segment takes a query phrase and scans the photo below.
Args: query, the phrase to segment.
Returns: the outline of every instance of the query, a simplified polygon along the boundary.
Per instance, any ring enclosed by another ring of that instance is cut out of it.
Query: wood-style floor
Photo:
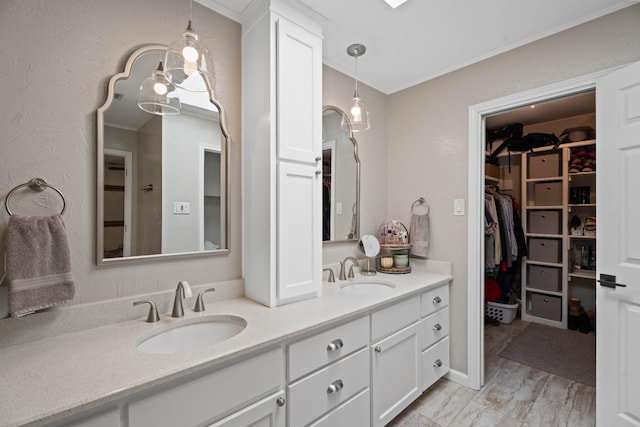
[[[433,427],[502,426],[529,427],[568,426],[572,427],[595,426],[595,388],[579,383],[499,357],[498,353],[527,326],[527,322],[517,319],[511,325],[485,326],[485,386],[479,391],[470,389],[448,380],[442,379],[429,389],[417,400],[393,420],[388,426],[397,427]]]

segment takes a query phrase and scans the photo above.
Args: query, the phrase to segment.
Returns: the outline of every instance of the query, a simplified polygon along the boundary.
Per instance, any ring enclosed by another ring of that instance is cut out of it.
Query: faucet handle
[[[332,268],[326,268],[322,270],[325,271],[329,271],[329,275],[328,280],[329,283],[334,283],[335,281],[335,277],[334,272]]]
[[[133,306],[135,306],[146,303],[150,305],[149,311],[146,322],[152,323],[157,322],[160,320],[157,310],[157,308],[154,302],[149,300],[139,300],[141,301],[137,301],[133,302]]]
[[[202,291],[197,295],[196,301],[193,312],[200,312],[205,311],[205,308],[203,300],[203,294],[207,292],[214,291],[215,291],[215,288],[209,288]]]

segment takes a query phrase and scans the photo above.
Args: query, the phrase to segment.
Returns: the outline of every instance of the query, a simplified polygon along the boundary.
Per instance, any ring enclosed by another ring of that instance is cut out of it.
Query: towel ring
[[[413,203],[411,207],[411,213],[414,214],[414,210],[416,206],[421,205],[425,205],[427,210],[426,213],[422,214],[423,215],[428,215],[430,211],[430,206],[423,197],[420,197],[420,198],[413,202]]]
[[[65,197],[61,191],[55,187],[47,183],[44,179],[40,178],[32,178],[29,182],[21,184],[13,188],[7,195],[5,199],[5,208],[9,215],[13,215],[13,213],[9,207],[9,201],[15,191],[23,187],[27,186],[33,190],[39,192],[43,191],[47,188],[51,188],[53,190],[58,193],[62,200],[63,204],[62,209],[60,213],[61,215],[65,212],[66,208],[66,201]]]

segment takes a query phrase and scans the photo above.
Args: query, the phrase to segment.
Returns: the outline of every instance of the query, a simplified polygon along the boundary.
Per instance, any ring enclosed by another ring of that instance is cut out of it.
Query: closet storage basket
[[[504,304],[492,302],[487,302],[488,305],[486,311],[487,316],[496,320],[500,321],[501,323],[508,324],[512,323],[516,317],[519,304],[518,303],[512,304]]]

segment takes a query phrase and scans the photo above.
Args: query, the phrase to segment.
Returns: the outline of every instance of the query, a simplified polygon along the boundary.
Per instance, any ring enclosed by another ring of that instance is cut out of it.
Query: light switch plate
[[[454,199],[454,213],[453,211],[454,216],[461,216],[465,215],[465,200],[463,199]]]
[[[175,202],[174,200],[173,213],[176,214],[190,214],[190,202]]]

